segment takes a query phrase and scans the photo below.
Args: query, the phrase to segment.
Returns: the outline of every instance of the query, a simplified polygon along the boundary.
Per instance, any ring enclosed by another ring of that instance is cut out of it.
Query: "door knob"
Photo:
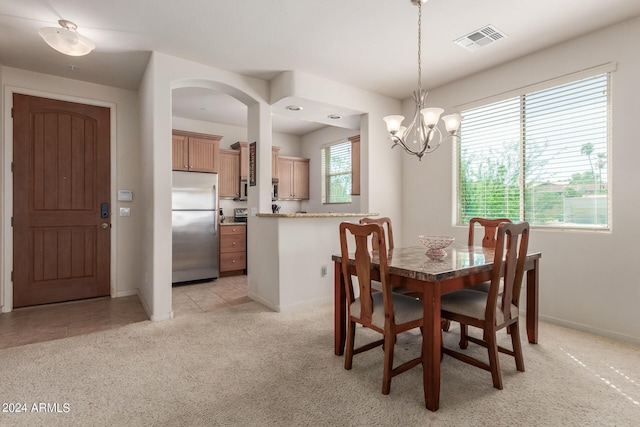
[[[107,223],[102,223],[101,226],[104,230],[105,229],[109,228],[109,224]]]

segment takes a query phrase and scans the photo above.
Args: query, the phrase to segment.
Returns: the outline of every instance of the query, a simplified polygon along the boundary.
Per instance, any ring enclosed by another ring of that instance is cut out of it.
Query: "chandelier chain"
[[[418,87],[421,91],[421,75],[422,71],[421,64],[421,29],[422,7],[422,3],[418,1]]]
[[[448,134],[443,134],[438,126],[443,109],[435,107],[425,109],[425,102],[428,92],[422,89],[422,5],[428,0],[411,0],[412,4],[418,6],[418,41],[417,45],[418,53],[417,57],[418,67],[418,90],[413,92],[416,107],[413,119],[406,127],[401,125],[405,117],[401,115],[391,115],[383,117],[392,142],[392,148],[398,145],[409,154],[417,156],[420,161],[426,153],[434,152],[444,141],[450,138],[458,138],[457,132],[459,128],[462,116],[456,113],[442,117]]]

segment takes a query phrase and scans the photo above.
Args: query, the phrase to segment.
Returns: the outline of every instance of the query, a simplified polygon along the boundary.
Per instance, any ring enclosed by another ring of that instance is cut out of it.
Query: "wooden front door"
[[[14,94],[13,105],[14,144],[13,187],[14,200],[13,213],[13,306],[18,307],[110,295],[110,110],[106,108],[23,95]]]

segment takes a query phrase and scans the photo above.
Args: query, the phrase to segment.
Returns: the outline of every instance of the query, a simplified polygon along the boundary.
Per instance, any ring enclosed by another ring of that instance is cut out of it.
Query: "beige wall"
[[[640,318],[637,305],[640,300],[640,284],[635,266],[640,256],[640,230],[637,226],[637,212],[640,207],[637,188],[637,164],[640,154],[637,133],[637,116],[640,109],[640,60],[635,43],[640,37],[640,17],[533,54],[431,91],[428,100],[428,105],[439,105],[448,109],[464,104],[610,62],[617,63],[617,71],[612,73],[612,90],[611,197],[613,213],[611,232],[572,231],[533,229],[530,244],[533,250],[542,251],[540,282],[540,318],[571,327],[640,343]],[[416,243],[418,234],[449,234],[466,240],[466,227],[453,227],[454,215],[453,144],[427,156],[421,163],[407,155],[403,161],[403,204],[404,240],[407,244]],[[411,103],[405,102],[406,113]]]
[[[140,192],[140,179],[139,168],[140,160],[138,122],[138,103],[137,92],[109,87],[4,67],[0,76],[2,82],[4,114],[3,113],[2,156],[3,161],[2,176],[3,189],[2,196],[2,273],[4,312],[12,309],[12,291],[10,277],[12,262],[12,233],[8,219],[11,215],[12,209],[13,186],[10,164],[12,156],[12,121],[10,115],[13,93],[18,93],[82,103],[105,106],[111,108],[111,170],[112,242],[111,292],[113,296],[120,296],[136,294],[141,278],[138,266],[140,259],[140,251],[139,240],[136,236],[140,225],[141,215],[145,209]],[[133,202],[117,202],[117,189],[133,190]],[[120,206],[131,207],[131,217],[121,217],[117,215]]]

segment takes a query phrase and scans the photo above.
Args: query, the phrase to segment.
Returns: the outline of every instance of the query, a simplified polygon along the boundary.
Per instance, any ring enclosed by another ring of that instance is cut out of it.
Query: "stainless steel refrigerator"
[[[218,215],[218,175],[210,173],[182,172],[174,171],[172,177],[172,283],[176,283],[217,278],[219,274],[218,251],[219,234]]]

